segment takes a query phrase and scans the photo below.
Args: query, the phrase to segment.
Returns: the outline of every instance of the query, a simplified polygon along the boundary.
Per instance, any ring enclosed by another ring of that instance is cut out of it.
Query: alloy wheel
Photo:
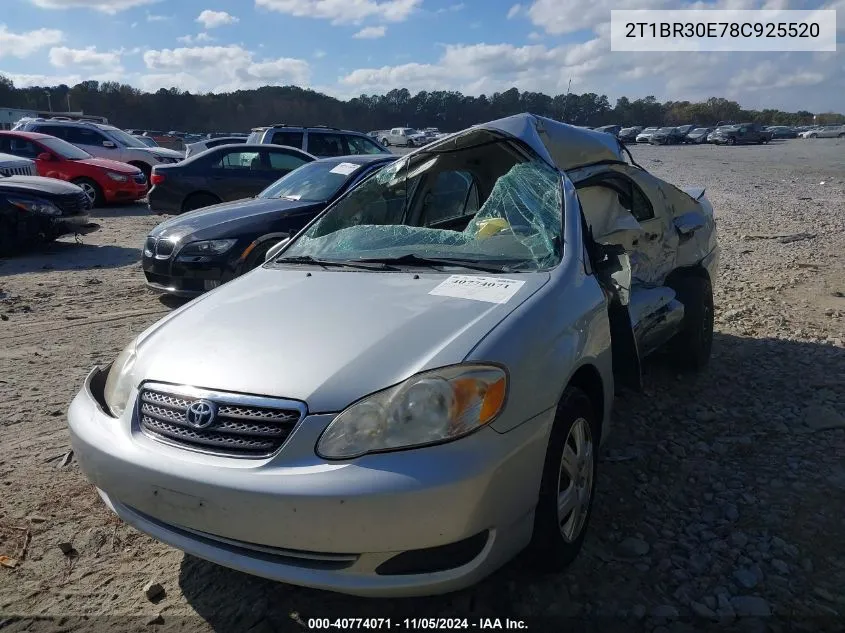
[[[78,185],[83,191],[88,198],[92,207],[93,207],[96,201],[97,197],[97,193],[93,185],[87,182],[83,182]]]
[[[573,543],[578,539],[588,516],[593,489],[593,481],[595,472],[594,449],[590,425],[584,418],[579,417],[573,424],[564,445],[559,472],[557,496],[558,521],[561,534],[566,542]]]

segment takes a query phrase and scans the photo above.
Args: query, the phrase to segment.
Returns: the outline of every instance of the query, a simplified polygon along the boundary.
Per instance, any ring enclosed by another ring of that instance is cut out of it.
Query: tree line
[[[833,113],[815,114],[809,111],[787,112],[776,109],[745,110],[735,101],[714,97],[702,102],[676,101],[659,102],[653,95],[633,100],[621,96],[613,106],[606,96],[593,93],[549,95],[514,88],[490,95],[470,96],[454,91],[422,91],[413,96],[407,89],[394,89],[382,95],[364,95],[345,101],[315,91],[294,86],[270,86],[221,94],[194,94],[174,88],[148,93],[128,85],[115,82],[84,81],[72,87],[66,86],[17,88],[8,77],[0,76],[0,107],[46,110],[50,102],[56,111],[70,109],[101,116],[120,127],[169,131],[202,132],[216,131],[233,132],[246,131],[255,126],[282,123],[293,125],[322,125],[366,131],[400,126],[419,127],[437,127],[444,131],[456,131],[475,124],[522,112],[529,112],[577,125],[676,125],[687,124],[714,125],[720,121],[752,121],[767,125],[807,125],[815,123],[845,123],[845,115]]]

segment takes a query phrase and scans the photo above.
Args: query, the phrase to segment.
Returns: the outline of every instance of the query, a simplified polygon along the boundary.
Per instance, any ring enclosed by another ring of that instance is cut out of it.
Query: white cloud
[[[390,22],[401,22],[405,20],[422,4],[422,0],[261,0],[254,0],[257,7],[298,17],[306,17],[329,20],[334,24],[351,23],[358,23],[367,18],[381,19]]]
[[[203,25],[205,29],[211,29],[226,25],[230,25],[239,22],[240,19],[224,11],[215,11],[206,9],[202,11],[196,19],[197,22]]]
[[[5,24],[0,24],[0,58],[7,56],[12,56],[20,58],[25,58],[42,49],[60,43],[63,39],[63,31],[52,29],[40,29],[19,33],[10,32]]]
[[[528,38],[533,41],[537,41],[542,40],[544,36],[540,33],[535,31],[531,31],[533,32],[529,33]]]
[[[65,75],[23,74],[0,70],[0,74],[5,76],[12,80],[17,88],[40,87],[40,86],[51,87],[63,84],[71,87],[84,81],[91,80],[102,82],[109,81],[126,81],[126,77],[121,73],[107,73],[92,75],[69,74]]]
[[[517,16],[520,12],[522,8],[521,4],[515,4],[511,6],[507,14],[507,19],[511,19]]]
[[[462,2],[442,8],[437,9],[436,13],[438,14],[456,12],[463,10],[467,6]]]
[[[157,14],[152,14],[148,12],[146,16],[146,21],[151,23],[158,22],[163,22],[172,19],[172,16]]]
[[[386,26],[369,26],[362,29],[353,35],[353,38],[360,39],[377,39],[386,36]]]
[[[85,8],[96,10],[105,13],[113,15],[125,10],[141,6],[153,4],[162,0],[29,0],[37,7],[49,9],[62,9]]]
[[[146,67],[151,73],[141,76],[141,87],[148,90],[176,86],[192,92],[227,92],[273,84],[294,84],[306,87],[310,81],[310,68],[307,62],[300,59],[284,58],[256,60],[253,53],[237,45],[192,47],[146,51],[143,57]]]
[[[177,41],[189,45],[197,43],[206,43],[211,42],[216,39],[205,32],[202,32],[194,36],[189,34],[184,36],[177,37]]]
[[[322,58],[326,57],[327,53],[323,50],[317,49],[319,50],[315,50],[313,56],[317,59],[322,59]]]
[[[60,68],[72,67],[93,68],[109,68],[117,70],[121,68],[121,55],[117,52],[97,52],[95,47],[91,46],[83,49],[74,49],[66,47],[55,47],[50,49],[49,56],[50,63],[55,67]]]

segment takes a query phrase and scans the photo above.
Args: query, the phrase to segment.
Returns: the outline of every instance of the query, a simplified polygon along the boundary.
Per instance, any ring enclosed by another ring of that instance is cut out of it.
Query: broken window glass
[[[469,148],[446,154],[422,153],[397,161],[351,191],[285,250],[285,256],[340,260],[397,258],[409,255],[447,260],[471,260],[499,265],[507,269],[537,270],[557,266],[562,255],[562,181],[560,173],[539,160],[527,160],[504,141],[490,146]],[[464,214],[453,214],[454,197],[436,195],[440,175],[462,173],[464,185],[459,197]],[[431,215],[449,219],[449,228],[425,226]],[[478,190],[472,193],[465,190],[470,183]],[[471,208],[483,199],[480,208]]]

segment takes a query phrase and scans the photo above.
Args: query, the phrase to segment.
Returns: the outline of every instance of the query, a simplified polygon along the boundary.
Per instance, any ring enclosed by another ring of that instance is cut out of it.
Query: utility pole
[[[45,90],[46,91],[44,91],[47,97],[48,103],[48,111],[52,113],[51,97],[51,93],[50,92]]]
[[[73,111],[71,109],[71,106],[69,92],[68,92],[66,96],[67,100],[67,111],[69,112]]]
[[[563,122],[566,123],[566,111],[568,103],[568,97],[570,93],[572,79],[570,76],[568,83],[567,91],[565,95],[564,104],[562,115]]]

